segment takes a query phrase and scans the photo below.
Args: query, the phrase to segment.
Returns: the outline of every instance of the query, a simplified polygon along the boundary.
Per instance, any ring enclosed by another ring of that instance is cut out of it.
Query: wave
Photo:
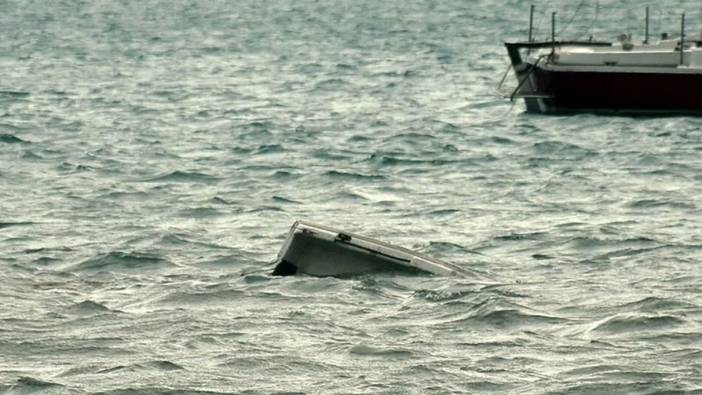
[[[246,132],[268,132],[276,127],[273,122],[266,120],[256,120],[258,121],[253,121],[243,124],[237,126],[237,128],[241,129]]]
[[[30,96],[30,92],[21,91],[1,90],[0,91],[0,98],[24,98]]]
[[[381,153],[377,152],[370,154],[366,160],[376,166],[382,167],[385,166],[418,166],[423,165],[428,167],[452,165],[461,165],[465,167],[471,167],[478,166],[478,162],[491,162],[495,160],[495,157],[489,154],[481,157],[471,158],[459,158],[454,155],[451,146],[447,145],[442,148],[442,152],[433,152],[426,155],[434,155],[434,157],[428,157],[421,159],[416,157],[406,158],[401,157],[402,153]]]
[[[458,216],[463,214],[464,212],[463,211],[459,209],[449,208],[444,208],[442,209],[438,209],[431,211],[427,212],[427,216],[431,217],[434,216],[441,217],[445,217]]]
[[[698,309],[701,307],[694,304],[677,300],[657,297],[646,297],[637,301],[625,304],[620,307],[626,310],[635,310],[643,312],[658,312],[666,310],[676,310],[680,309],[684,310],[691,309]]]
[[[518,144],[513,140],[509,138],[502,136],[494,136],[490,138],[490,141],[496,144],[503,145],[513,145]]]
[[[205,390],[183,389],[176,389],[165,387],[159,387],[148,386],[144,387],[131,387],[109,390],[110,391],[96,392],[92,395],[218,395],[238,395],[242,392],[221,392]],[[286,393],[290,395],[295,393]]]
[[[219,178],[206,174],[197,172],[179,171],[173,171],[168,173],[144,180],[146,182],[159,182],[200,183],[213,183],[219,181]]]
[[[109,368],[103,369],[96,372],[96,373],[101,374],[111,373],[119,371],[123,371],[136,372],[148,370],[166,371],[170,371],[185,370],[182,366],[166,360],[155,360],[146,362],[132,364],[126,365],[120,365]]]
[[[498,327],[517,327],[549,324],[547,325],[562,323],[564,319],[556,317],[526,312],[520,309],[496,309],[491,311],[483,312],[474,316],[469,320]]]
[[[396,359],[401,358],[406,358],[408,359],[414,357],[414,353],[408,349],[400,348],[391,348],[375,347],[363,344],[353,345],[348,351],[350,354],[362,356],[383,357]]]
[[[25,226],[32,225],[35,223],[31,222],[0,222],[0,229],[1,229],[18,226]]]
[[[557,391],[548,392],[547,394],[646,394],[645,390],[650,387],[651,384],[637,384],[622,380],[608,380],[610,381],[602,380],[602,382],[590,383],[583,383],[581,382],[573,385],[561,384],[559,390]],[[648,392],[648,394],[663,394],[666,392]]]
[[[275,195],[271,198],[276,202],[280,203],[293,204],[301,204],[301,202],[285,198],[280,196],[275,196]]]
[[[166,233],[154,238],[149,238],[150,240],[154,240],[154,245],[166,247],[181,246],[194,246],[210,250],[232,250],[232,248],[218,244],[195,240],[183,233]]]
[[[195,207],[191,208],[186,208],[178,211],[177,216],[185,218],[207,218],[218,217],[224,215],[224,212],[212,207]]]
[[[511,241],[532,240],[542,240],[548,234],[544,232],[517,233],[515,232],[495,237],[494,240],[501,241]]]
[[[680,348],[668,355],[686,363],[695,360],[702,360],[702,350],[699,349],[700,338],[699,333],[693,329],[688,329],[687,333],[678,330],[674,331],[665,331],[648,333],[637,336],[637,340],[651,344],[667,344],[665,345],[673,350],[673,346]]]
[[[142,191],[131,191],[117,190],[113,190],[98,196],[102,199],[118,199],[131,200],[129,199],[138,200],[144,200],[149,197],[149,193]]]
[[[631,257],[638,255],[645,254],[658,250],[665,247],[654,247],[650,248],[628,248],[618,249],[613,251],[591,257],[594,261],[602,260],[608,260],[612,258]]]
[[[545,141],[541,142],[533,143],[532,147],[535,152],[539,154],[568,154],[571,158],[574,154],[576,156],[572,159],[578,159],[578,156],[584,157],[591,156],[595,156],[600,155],[595,151],[581,147],[577,145],[558,141]]]
[[[214,197],[209,199],[208,201],[211,203],[225,205],[231,205],[235,204],[235,203],[224,198],[217,196]]]
[[[267,145],[262,145],[257,148],[253,153],[255,155],[262,155],[269,154],[286,152],[287,151],[282,145],[278,144],[265,144]]]
[[[463,129],[456,125],[452,123],[438,120],[434,119],[424,119],[427,123],[430,130],[434,136],[436,136],[442,133],[453,135],[461,133]]]
[[[621,365],[600,364],[581,366],[562,372],[561,375],[565,377],[571,377],[572,380],[580,383],[574,386],[579,387],[582,385],[592,386],[598,383],[611,383],[618,385],[628,383],[662,383],[668,377],[668,373],[652,371],[643,366],[634,363]],[[662,394],[666,392],[656,391],[655,394]]]
[[[666,330],[670,330],[678,327],[685,323],[685,320],[671,315],[652,315],[630,314],[620,314],[605,319],[595,324],[590,330],[592,332],[601,332],[623,334],[629,334],[632,332]]]
[[[131,270],[150,270],[163,268],[165,266],[171,266],[175,265],[168,260],[156,254],[133,252],[112,251],[108,253],[99,255],[95,257],[82,262],[70,268],[71,270],[82,271],[108,271]]]
[[[61,262],[61,259],[53,257],[47,256],[43,256],[37,258],[33,260],[32,261],[33,264],[39,266],[47,266],[57,262]]]
[[[76,173],[79,172],[94,171],[98,169],[92,166],[80,164],[76,164],[69,162],[62,162],[56,169],[67,172],[72,172]]]
[[[483,255],[480,253],[472,250],[466,247],[456,243],[444,242],[430,241],[428,246],[422,251],[430,255],[436,254],[439,255],[451,254],[462,255],[468,254],[479,255]],[[448,213],[458,212],[458,210],[444,210]]]
[[[309,374],[309,372],[326,373],[330,372],[332,368],[337,368],[339,367],[306,358],[292,358],[288,355],[241,355],[229,358],[225,361],[217,364],[217,367],[227,369],[225,370],[246,371],[250,372],[257,371],[264,371],[268,374],[292,375]],[[279,363],[272,365],[270,360],[277,360]]]
[[[192,292],[180,291],[171,293],[158,299],[156,303],[170,305],[188,305],[209,304],[212,302],[219,304],[224,304],[238,301],[239,302],[248,296],[246,292],[240,290],[230,289],[226,289],[222,290],[214,290],[210,292],[202,291],[204,292]]]
[[[618,247],[621,249],[643,249],[648,250],[660,247],[660,244],[655,240],[645,237],[634,237],[622,239],[614,237],[577,236],[569,239],[564,243],[576,249],[591,250]]]
[[[209,266],[227,268],[231,268],[235,265],[239,264],[244,261],[248,261],[252,259],[250,254],[247,252],[226,247],[226,250],[233,251],[237,251],[234,253],[223,255],[215,255],[208,259],[203,261],[199,261],[197,265],[205,265]],[[213,248],[224,249],[224,247],[220,247],[216,245],[213,245]]]
[[[57,383],[42,380],[27,376],[21,376],[14,384],[4,388],[0,385],[0,389],[4,393],[32,393],[42,391],[49,391],[54,392],[65,386]]]
[[[384,143],[390,143],[395,142],[413,146],[422,146],[423,144],[427,144],[431,141],[436,141],[437,137],[431,134],[426,133],[414,132],[405,132],[392,135],[384,139]],[[427,143],[422,142],[426,139]]]
[[[95,302],[91,300],[86,300],[69,306],[64,310],[68,313],[79,315],[91,315],[110,312],[118,312],[120,311],[110,309],[104,305],[100,303]]]
[[[0,143],[15,144],[29,144],[29,142],[11,134],[0,134]]]
[[[313,91],[320,91],[335,90],[349,84],[345,79],[339,78],[329,78],[324,80],[317,82],[314,87]]]
[[[349,180],[383,180],[387,177],[381,175],[353,173],[354,172],[346,172],[334,170],[331,170],[324,173],[324,175],[334,179]]]
[[[21,158],[27,160],[41,160],[45,159],[44,157],[30,150],[26,150],[21,154]]]
[[[351,70],[357,70],[358,68],[358,66],[354,64],[344,63],[337,63],[335,66],[336,69],[339,70],[347,71]]]
[[[452,311],[430,320],[438,323],[438,327],[459,331],[463,331],[467,327],[479,327],[484,326],[503,329],[539,326],[549,326],[563,324],[567,319],[544,314],[508,301],[505,297],[498,295],[491,295],[486,297],[477,291],[471,300],[457,300],[449,301]],[[465,294],[456,296],[460,297],[469,296]]]
[[[626,205],[631,208],[641,208],[648,209],[663,208],[686,209],[695,209],[696,205],[693,203],[680,201],[676,201],[668,199],[641,199],[630,202]]]
[[[303,176],[302,175],[302,174],[290,171],[282,170],[276,170],[271,173],[270,178],[274,180],[288,180],[297,179]]]
[[[412,297],[424,299],[433,302],[440,302],[449,301],[453,300],[460,299],[469,295],[474,295],[479,292],[473,289],[465,290],[436,290],[422,289],[414,292]]]

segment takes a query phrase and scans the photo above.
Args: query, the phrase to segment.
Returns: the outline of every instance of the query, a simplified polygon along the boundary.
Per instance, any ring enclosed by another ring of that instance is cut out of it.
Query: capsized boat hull
[[[439,275],[453,275],[466,276],[467,272],[457,266],[431,258],[409,250],[366,237],[319,225],[298,221],[292,227],[278,256],[273,275],[284,275],[305,274],[315,276],[348,276],[391,271],[423,273]]]

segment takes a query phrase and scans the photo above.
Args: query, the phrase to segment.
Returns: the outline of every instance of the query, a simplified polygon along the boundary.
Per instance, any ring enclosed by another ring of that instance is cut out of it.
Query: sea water
[[[119,394],[231,393],[442,394],[463,393],[562,394],[653,394],[702,393],[702,119],[686,117],[543,116],[525,113],[523,104],[499,98],[494,91],[509,64],[501,40],[526,38],[530,3],[524,1],[464,0],[18,1],[3,1],[0,14],[0,390],[5,393],[96,393]],[[393,274],[345,278],[273,277],[269,271],[289,228],[297,218],[321,223],[397,244],[461,266],[472,274],[467,278]],[[547,39],[551,11],[556,11],[560,36],[614,39],[621,33],[643,35],[643,5],[632,1],[537,2],[537,37]],[[652,9],[652,32],[679,32],[679,13],[686,11],[690,33],[702,24],[698,2],[664,1]]]

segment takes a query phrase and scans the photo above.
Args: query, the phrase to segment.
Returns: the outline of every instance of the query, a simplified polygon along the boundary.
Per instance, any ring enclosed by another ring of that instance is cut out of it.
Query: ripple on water
[[[9,102],[22,100],[27,98],[30,96],[31,92],[22,91],[0,90],[0,101],[5,101]]]
[[[130,386],[106,391],[94,392],[95,395],[151,395],[149,394],[158,395],[201,395],[231,395],[240,394],[243,392],[227,392],[229,391],[222,392],[205,390],[187,389],[176,389],[166,386],[142,386],[134,385]],[[291,395],[296,393],[290,392]],[[183,388],[187,388],[187,386],[183,386]],[[283,392],[280,394],[288,394]]]
[[[670,315],[647,315],[630,313],[628,314],[618,314],[604,319],[596,323],[591,327],[590,331],[596,333],[600,332],[614,335],[629,336],[636,332],[657,331],[671,331],[684,326],[686,322],[683,318]]]
[[[82,316],[89,315],[99,314],[111,312],[118,312],[118,311],[109,309],[108,307],[100,303],[95,302],[90,300],[86,300],[67,307],[64,310],[65,313],[80,315]]]
[[[439,290],[425,289],[421,289],[413,292],[413,297],[418,298],[424,299],[431,302],[442,302],[465,298],[467,296],[471,296],[475,295],[481,291],[478,289],[447,289]]]
[[[4,385],[0,384],[0,390],[7,394],[27,394],[41,392],[39,393],[57,394],[66,391],[66,389],[63,385],[53,382],[39,379],[27,376],[21,376],[14,384],[8,385]]]
[[[336,170],[331,170],[324,172],[324,175],[333,180],[352,181],[363,181],[367,182],[376,181],[383,181],[386,177],[382,175],[372,174],[364,174],[355,172],[351,172]]]
[[[167,294],[159,298],[156,302],[161,305],[180,306],[187,306],[220,307],[225,304],[240,303],[252,296],[242,290],[232,289],[223,289],[225,290],[201,291],[179,291]]]
[[[173,171],[155,177],[142,180],[146,182],[163,182],[186,183],[214,183],[220,180],[219,178],[214,176],[203,173],[190,171]]]
[[[159,255],[150,253],[138,252],[112,251],[107,253],[98,255],[68,268],[69,271],[104,271],[108,272],[113,271],[140,271],[144,270],[153,271],[175,266],[174,264],[167,259]]]
[[[655,313],[665,311],[697,311],[702,310],[702,306],[691,303],[690,302],[667,298],[653,296],[649,296],[636,301],[619,306],[619,309],[629,311],[634,310],[643,313]]]
[[[1,230],[5,228],[15,227],[26,226],[34,225],[34,223],[32,222],[0,222],[0,230]]]
[[[408,349],[393,347],[384,347],[372,346],[365,344],[356,344],[348,349],[349,354],[358,356],[382,358],[383,359],[387,358],[394,359],[409,359],[415,357],[415,353]]]
[[[133,373],[141,371],[155,370],[160,371],[171,371],[186,370],[181,366],[167,360],[154,360],[140,363],[136,363],[128,365],[119,365],[97,371],[98,374],[106,374],[118,372],[122,373],[126,371]]]
[[[1,134],[0,135],[0,143],[13,144],[29,144],[29,142],[22,139],[12,134],[9,134],[3,133]]]

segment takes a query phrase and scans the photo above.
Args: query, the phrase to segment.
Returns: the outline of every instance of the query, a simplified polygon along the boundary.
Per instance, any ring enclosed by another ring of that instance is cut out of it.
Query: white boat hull
[[[347,276],[390,271],[424,273],[440,275],[460,275],[464,276],[468,273],[457,266],[428,257],[400,247],[394,246],[369,238],[340,231],[327,227],[297,221],[292,227],[286,240],[278,256],[273,275],[284,275],[305,274],[315,276]]]

